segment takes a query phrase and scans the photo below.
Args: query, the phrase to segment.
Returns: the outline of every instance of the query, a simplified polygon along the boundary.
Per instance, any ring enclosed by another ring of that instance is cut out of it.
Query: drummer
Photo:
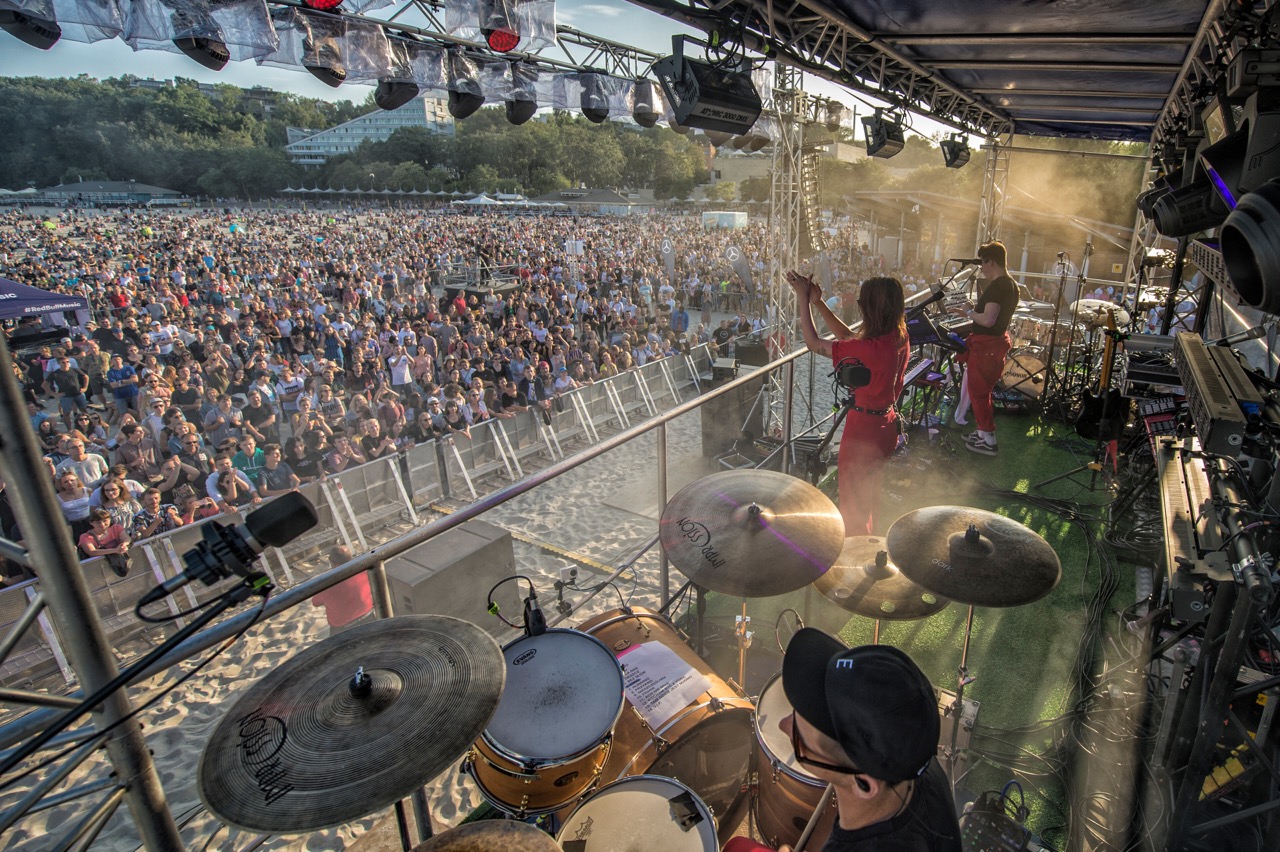
[[[960,833],[949,783],[935,756],[941,727],[932,685],[913,661],[900,649],[882,645],[849,648],[821,631],[807,627],[797,632],[786,649],[782,674],[784,691],[795,711],[781,720],[780,728],[790,736],[797,761],[814,776],[834,786],[839,819],[821,852],[847,852],[885,848],[939,852],[960,852]]]

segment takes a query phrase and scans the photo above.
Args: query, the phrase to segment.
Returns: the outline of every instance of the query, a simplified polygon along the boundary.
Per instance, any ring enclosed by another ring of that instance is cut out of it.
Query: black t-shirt
[[[82,378],[86,378],[85,374],[76,367],[71,367],[67,369],[58,368],[49,374],[48,381],[59,393],[65,396],[75,396],[82,393]]]
[[[890,819],[857,830],[845,830],[836,825],[821,852],[961,852],[960,832],[953,799],[945,773],[935,758],[917,783],[912,798],[903,812]]]
[[[734,333],[732,329],[724,327],[719,327],[712,333],[712,339],[718,346],[722,346],[726,344],[734,337]]]
[[[996,302],[1001,307],[995,324],[989,328],[975,323],[971,333],[981,335],[998,336],[1004,334],[1007,329],[1018,302],[1018,293],[1016,284],[1010,276],[1002,275],[991,281],[984,290],[975,304],[975,313],[984,313],[987,303]]]

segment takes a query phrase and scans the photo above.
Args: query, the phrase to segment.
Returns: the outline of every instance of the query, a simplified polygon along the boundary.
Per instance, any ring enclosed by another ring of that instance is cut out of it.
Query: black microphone
[[[525,630],[527,636],[540,636],[548,630],[545,616],[538,605],[536,593],[531,586],[529,596],[525,600],[524,612]]]
[[[980,258],[949,258],[947,262],[957,262],[966,265],[981,265],[982,261]]]
[[[281,547],[317,525],[319,519],[314,505],[300,492],[290,492],[245,516],[243,524],[229,525],[210,523],[202,527],[202,541],[182,555],[186,570],[152,589],[141,600],[138,606],[145,606],[163,598],[197,579],[209,586],[233,573],[248,577],[249,566],[268,547]]]
[[[1261,338],[1266,334],[1267,328],[1264,324],[1214,341],[1212,345],[1223,346],[1230,346],[1240,342]]]

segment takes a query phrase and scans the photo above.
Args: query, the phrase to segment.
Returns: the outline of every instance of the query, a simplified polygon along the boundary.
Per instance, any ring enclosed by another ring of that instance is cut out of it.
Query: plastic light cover
[[[632,100],[633,82],[595,72],[562,73],[555,77],[551,95],[551,105],[557,108],[577,111],[585,108],[605,113],[611,118],[630,117],[633,109]]]
[[[0,10],[14,10],[36,18],[57,22],[62,31],[61,38],[84,43],[91,43],[120,36],[124,30],[125,18],[118,0],[0,0]]]
[[[487,33],[499,28],[513,30],[519,37],[514,49],[527,52],[534,52],[556,44],[555,0],[445,0],[445,33],[462,38],[487,44]]]
[[[258,59],[269,55],[278,49],[280,42],[265,3],[261,0],[166,0],[131,0],[125,9],[125,27],[121,38],[135,50],[159,50],[181,53],[173,43],[174,38],[202,38],[225,43],[233,60]]]
[[[279,47],[275,52],[259,59],[260,64],[296,69],[308,66],[345,68],[347,82],[374,81],[390,76],[394,71],[389,43],[381,26],[373,23],[313,12],[295,7],[272,10],[272,19],[279,34]]]

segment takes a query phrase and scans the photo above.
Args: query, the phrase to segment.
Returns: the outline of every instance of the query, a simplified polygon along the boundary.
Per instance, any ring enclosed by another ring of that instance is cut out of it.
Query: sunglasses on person
[[[790,738],[794,753],[798,762],[807,766],[843,775],[855,775],[864,774],[861,770],[844,766],[839,766],[811,759],[803,753],[808,750],[799,734],[798,717],[793,710]]]

